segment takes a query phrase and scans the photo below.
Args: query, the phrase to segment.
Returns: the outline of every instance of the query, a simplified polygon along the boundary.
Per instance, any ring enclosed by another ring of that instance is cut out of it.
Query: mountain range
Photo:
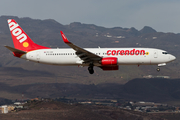
[[[1,87],[5,89],[9,86],[9,87],[16,88],[17,86],[21,88],[16,94],[11,91],[1,89],[0,91],[1,97],[11,99],[15,98],[19,98],[24,91],[27,91],[24,88],[25,86],[41,84],[75,84],[92,85],[107,84],[111,83],[114,84],[118,84],[127,86],[129,81],[136,78],[143,78],[143,76],[151,75],[156,76],[168,76],[173,79],[177,79],[180,78],[180,66],[179,61],[180,55],[179,50],[180,52],[180,34],[158,32],[152,28],[148,26],[146,26],[140,30],[133,28],[123,28],[121,27],[107,28],[90,24],[83,24],[79,22],[74,22],[67,25],[63,25],[52,19],[42,20],[27,18],[21,18],[14,16],[0,16],[0,79]],[[32,39],[36,43],[45,46],[55,48],[69,48],[63,41],[59,31],[62,30],[71,42],[81,47],[87,48],[92,47],[97,48],[98,46],[102,48],[111,47],[111,48],[116,47],[142,47],[157,48],[165,50],[172,54],[178,58],[174,62],[167,64],[167,66],[162,67],[160,72],[155,71],[157,66],[120,66],[118,71],[103,71],[99,68],[95,68],[95,74],[91,75],[88,72],[87,67],[67,66],[54,66],[35,63],[17,58],[15,58],[11,52],[4,47],[4,45],[13,46],[12,40],[7,23],[7,19],[15,19],[19,24]],[[128,94],[133,93],[136,88],[135,84],[142,85],[143,81],[137,83],[133,83],[132,89],[127,89],[126,91]],[[172,94],[179,99],[178,90]],[[171,94],[169,98],[175,99]],[[34,97],[32,93],[28,95]],[[157,89],[149,88],[154,90],[153,93]],[[163,80],[159,82],[163,84]],[[132,96],[128,97],[132,99]]]
[[[130,80],[134,78],[141,78],[142,76],[151,74],[156,76],[160,76],[164,75],[169,76],[172,78],[178,78],[180,69],[179,64],[179,56],[180,34],[168,33],[158,32],[152,28],[147,26],[138,31],[137,29],[133,28],[123,28],[119,27],[109,28],[102,27],[91,24],[84,24],[77,22],[71,23],[68,25],[63,25],[54,20],[50,19],[46,20],[39,20],[28,18],[19,18],[15,16],[0,16],[0,38],[1,42],[0,53],[1,51],[0,59],[1,59],[0,63],[1,67],[19,67],[28,70],[36,70],[48,72],[56,76],[68,74],[71,76],[76,74],[81,80],[84,75],[91,79],[102,79],[107,78],[106,81],[110,80],[114,77],[120,82],[126,80]],[[105,72],[99,69],[100,68],[95,68],[95,74],[92,76],[88,74],[87,68],[67,67],[43,65],[18,59],[13,57],[10,51],[3,47],[5,45],[13,46],[11,37],[7,23],[7,19],[11,18],[16,20],[19,24],[34,41],[38,44],[43,45],[48,47],[59,48],[69,48],[63,41],[60,35],[59,31],[62,30],[71,42],[81,47],[103,47],[144,47],[157,48],[161,49],[166,50],[177,57],[176,61],[167,65],[167,66],[161,68],[161,72],[157,72],[156,69],[157,66],[139,66],[141,67],[133,66],[120,66],[118,71]]]

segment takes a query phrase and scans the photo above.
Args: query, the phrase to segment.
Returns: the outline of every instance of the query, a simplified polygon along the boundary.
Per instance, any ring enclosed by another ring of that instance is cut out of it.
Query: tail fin
[[[50,49],[47,47],[41,46],[33,42],[31,39],[23,30],[16,22],[16,21],[12,19],[8,19],[7,21],[8,21],[9,28],[10,30],[14,45],[15,48],[20,50],[28,52],[29,51],[40,49]]]

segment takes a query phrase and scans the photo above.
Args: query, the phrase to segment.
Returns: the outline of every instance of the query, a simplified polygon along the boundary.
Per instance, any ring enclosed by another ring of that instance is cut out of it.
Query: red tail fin
[[[12,19],[8,19],[8,23],[9,27],[12,37],[14,45],[15,48],[20,50],[28,52],[29,51],[40,49],[50,49],[47,47],[41,46],[33,42],[31,39],[23,30],[16,22],[16,21]]]

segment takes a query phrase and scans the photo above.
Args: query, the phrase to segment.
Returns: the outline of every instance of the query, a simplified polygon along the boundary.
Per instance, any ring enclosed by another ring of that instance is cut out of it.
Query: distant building
[[[8,105],[8,110],[9,112],[14,110],[15,108],[16,107],[12,105]]]
[[[6,114],[7,113],[14,110],[15,108],[15,106],[11,105],[4,105],[0,107],[0,113]]]
[[[84,104],[92,104],[92,102],[90,101],[85,101],[83,102],[79,102],[77,103]]]
[[[167,76],[157,76],[154,78],[164,78],[169,79],[171,77]]]
[[[1,105],[1,112],[5,114],[8,113],[8,106],[7,105],[3,105],[2,107]]]
[[[158,76],[146,75],[148,76],[143,76],[143,78],[162,78],[169,79],[171,77],[167,76]]]
[[[115,38],[126,38],[123,36],[118,36]]]
[[[152,39],[157,39],[157,37],[152,37]]]
[[[146,75],[148,76],[143,76],[143,78],[153,78],[153,76],[151,75]]]

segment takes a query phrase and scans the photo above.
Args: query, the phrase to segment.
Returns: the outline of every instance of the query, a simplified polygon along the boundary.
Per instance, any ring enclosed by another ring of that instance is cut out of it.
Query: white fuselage
[[[83,49],[87,50],[104,58],[107,57],[117,57],[118,59],[118,65],[155,65],[167,63],[172,61],[176,59],[173,55],[169,54],[167,54],[167,52],[163,50],[151,48],[85,48]],[[75,54],[76,51],[72,49],[39,49],[41,50],[36,50],[28,52],[28,53],[21,56],[21,58],[36,62],[47,64],[56,65],[77,65],[88,66],[88,64],[84,64],[82,60]],[[95,66],[101,66],[101,64],[99,63],[94,63]]]

